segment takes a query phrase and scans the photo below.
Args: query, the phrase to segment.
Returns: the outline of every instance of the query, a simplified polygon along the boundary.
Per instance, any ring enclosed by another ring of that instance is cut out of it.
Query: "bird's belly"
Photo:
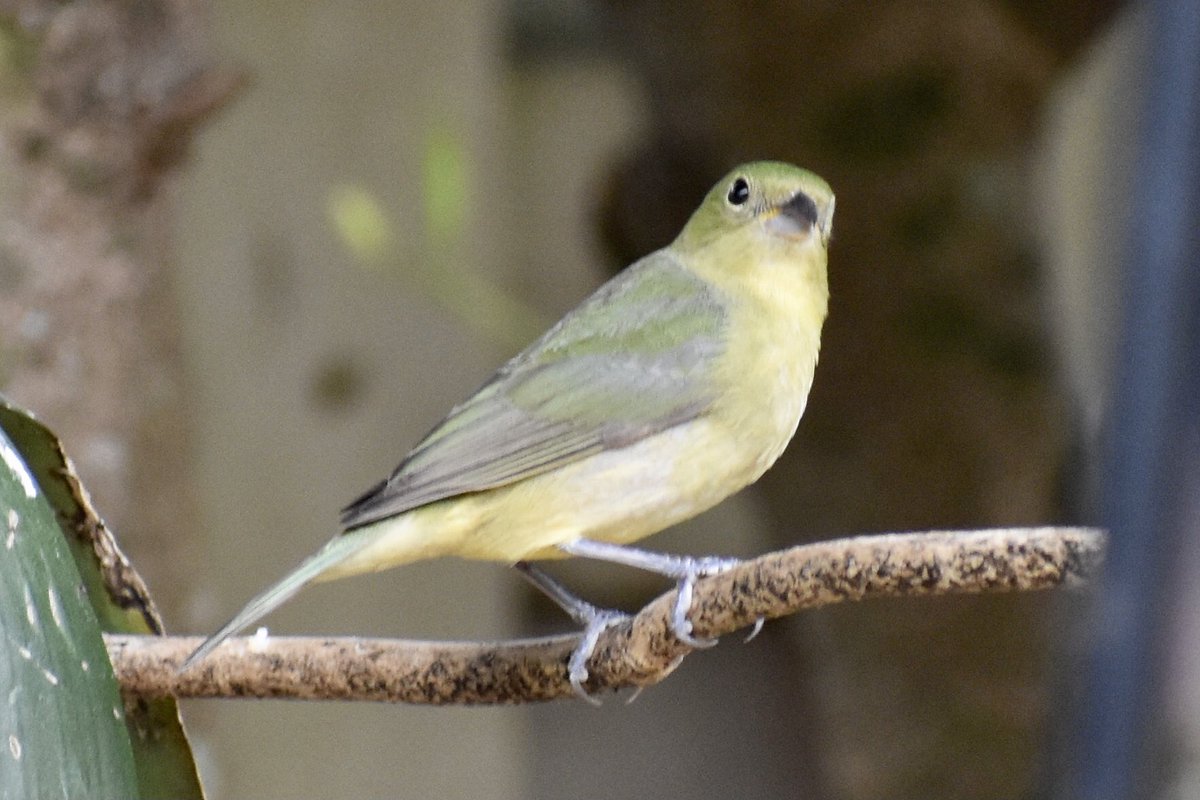
[[[435,502],[359,530],[365,546],[329,571],[329,578],[384,569],[420,559],[447,556],[506,562],[565,557],[556,546],[582,537],[621,544],[636,541],[700,513],[757,479],[781,452],[796,425],[775,413],[766,413],[747,425],[712,415],[679,425],[623,449],[606,451],[508,486]]]
[[[622,544],[638,540],[702,512],[758,479],[781,454],[794,433],[804,409],[816,362],[816,350],[798,353],[793,349],[763,346],[753,374],[743,374],[705,416],[662,432],[627,448],[607,451],[516,484],[476,495],[479,522],[463,536],[453,554],[471,558],[507,561],[563,557],[556,545],[581,537]]]
[[[521,560],[563,557],[558,545],[582,537],[621,544],[636,541],[704,511],[754,481],[778,458],[792,436],[803,411],[816,360],[816,347],[791,349],[756,341],[754,369],[726,379],[727,390],[706,415],[654,435],[626,448],[606,451],[506,486],[438,501],[378,524],[379,534],[360,556],[348,560],[344,571],[350,573],[444,555],[511,563]]]
[[[675,427],[626,448],[604,452],[522,482],[473,496],[478,523],[459,540],[453,554],[468,558],[508,561],[563,557],[556,545],[582,537],[622,544],[638,540],[706,510],[754,480],[760,473],[758,454],[720,424],[708,419],[700,419]]]

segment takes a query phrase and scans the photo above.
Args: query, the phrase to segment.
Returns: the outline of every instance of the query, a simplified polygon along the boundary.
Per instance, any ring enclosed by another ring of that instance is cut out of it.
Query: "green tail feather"
[[[349,535],[336,538],[278,582],[251,600],[240,612],[207,639],[184,661],[178,671],[184,671],[204,658],[226,639],[251,625],[287,601],[324,572],[358,550],[364,543],[360,537]]]

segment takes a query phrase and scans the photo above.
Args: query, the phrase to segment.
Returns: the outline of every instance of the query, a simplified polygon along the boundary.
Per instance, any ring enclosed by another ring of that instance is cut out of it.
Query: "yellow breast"
[[[730,293],[735,299],[730,308],[730,334],[727,353],[721,364],[721,377],[727,388],[711,414],[743,444],[747,483],[755,480],[777,459],[793,435],[804,410],[818,359],[821,328],[827,312],[828,292],[825,276],[824,249],[814,247],[800,251],[801,259],[791,253],[756,263],[732,277]]]

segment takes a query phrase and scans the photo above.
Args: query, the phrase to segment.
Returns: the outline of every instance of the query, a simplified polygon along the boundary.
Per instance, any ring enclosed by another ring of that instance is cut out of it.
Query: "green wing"
[[[621,448],[705,413],[712,401],[714,363],[722,352],[726,302],[720,292],[687,270],[666,250],[650,255],[619,274],[533,344],[502,367],[476,394],[458,406],[412,451],[391,476],[343,510],[341,524],[350,530],[440,499],[507,485],[605,450]]]

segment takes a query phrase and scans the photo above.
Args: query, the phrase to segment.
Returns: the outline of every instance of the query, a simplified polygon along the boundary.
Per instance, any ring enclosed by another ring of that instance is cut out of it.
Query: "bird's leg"
[[[700,558],[656,553],[635,548],[587,539],[578,539],[558,546],[564,552],[576,556],[612,562],[656,573],[677,580],[677,598],[672,614],[671,624],[674,635],[683,643],[696,648],[706,648],[716,644],[716,640],[699,638],[692,635],[692,626],[687,616],[693,598],[694,584],[697,579],[714,575],[732,568],[742,562],[735,558],[705,557]],[[755,634],[761,625],[756,623]]]
[[[588,677],[586,664],[593,652],[600,636],[607,628],[629,616],[619,611],[602,609],[576,596],[545,572],[528,562],[520,561],[513,565],[527,580],[546,595],[583,627],[580,641],[568,660],[568,676],[572,687],[577,695],[593,705],[600,706],[600,701],[588,694],[583,685]]]

